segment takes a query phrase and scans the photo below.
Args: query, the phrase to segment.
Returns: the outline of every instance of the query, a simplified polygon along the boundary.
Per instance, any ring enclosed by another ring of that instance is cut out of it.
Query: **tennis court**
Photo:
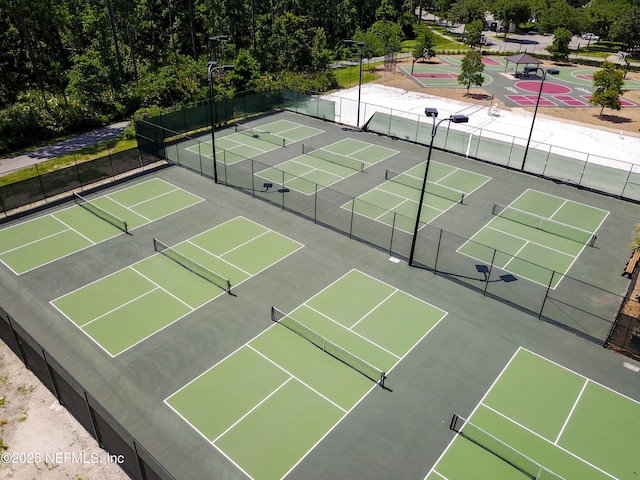
[[[593,245],[596,239],[595,234],[606,218],[609,212],[598,208],[534,190],[528,189],[508,206],[494,205],[493,210],[495,217],[469,240],[459,248],[458,252],[543,285],[555,288],[562,279],[562,275],[553,275],[554,271],[563,274],[567,273],[585,247]]]
[[[454,417],[451,427],[458,433],[425,479],[430,480],[459,480],[472,478],[478,480],[515,480],[526,478],[546,480],[573,479],[588,480],[635,479],[640,471],[640,457],[637,453],[635,437],[640,427],[640,403],[627,397],[526,349],[520,347],[472,413],[468,421],[461,417]]]
[[[293,159],[279,164],[274,168],[268,168],[257,174],[270,183],[275,184],[309,195],[316,193],[316,185],[327,187],[340,181],[356,173],[365,171],[368,167],[392,157],[399,151],[349,138],[318,148],[302,144],[302,155]]]
[[[380,388],[384,378],[445,316],[446,312],[355,269],[350,271],[287,315],[272,307],[272,326],[167,398],[165,402],[208,441],[249,477],[261,480],[282,478],[304,458],[373,389]],[[270,314],[265,311],[265,323]],[[393,385],[392,377],[386,383]]]
[[[308,126],[303,125],[287,120],[278,120],[270,123],[258,125],[236,125],[230,134],[222,136],[216,135],[215,139],[217,160],[230,165],[246,158],[251,158],[311,137],[324,133],[322,130]],[[211,147],[211,142],[203,142],[186,148],[190,152],[213,158],[213,151]]]
[[[157,178],[89,200],[76,196],[77,205],[45,216],[40,217],[0,230],[1,261],[16,274],[22,274],[89,247],[172,214],[203,201],[202,198],[163,180]]]
[[[342,206],[344,208],[387,225],[392,225],[408,233],[413,233],[426,165],[426,161],[402,173],[387,170],[385,174],[385,182],[355,199]],[[421,222],[426,225],[456,205],[463,203],[468,196],[488,182],[490,177],[441,163],[432,161],[429,166],[428,179],[421,214]]]
[[[299,243],[243,217],[237,217],[172,247],[163,244],[156,239],[149,245],[150,251],[155,245],[156,254],[52,301],[51,304],[112,357],[121,353],[204,305],[290,255],[303,246]]]

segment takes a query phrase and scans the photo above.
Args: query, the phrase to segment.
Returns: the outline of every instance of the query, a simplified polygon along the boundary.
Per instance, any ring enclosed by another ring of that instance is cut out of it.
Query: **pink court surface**
[[[566,86],[551,82],[547,82],[542,85],[542,93],[549,94],[566,94],[571,93],[572,89]],[[541,86],[539,81],[520,81],[516,82],[514,86],[519,89],[529,92],[539,92]]]

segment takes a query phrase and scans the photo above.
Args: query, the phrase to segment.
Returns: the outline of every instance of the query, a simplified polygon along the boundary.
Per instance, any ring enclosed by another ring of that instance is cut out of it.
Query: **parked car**
[[[599,41],[599,36],[596,35],[592,33],[583,33],[581,37],[582,39],[592,41]]]

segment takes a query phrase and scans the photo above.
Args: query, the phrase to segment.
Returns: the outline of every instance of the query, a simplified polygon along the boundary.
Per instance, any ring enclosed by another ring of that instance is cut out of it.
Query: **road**
[[[49,145],[41,147],[27,153],[13,157],[0,159],[0,176],[44,161],[48,159],[58,157],[105,140],[114,138],[122,134],[125,128],[131,122],[125,121],[113,124],[69,139]]]

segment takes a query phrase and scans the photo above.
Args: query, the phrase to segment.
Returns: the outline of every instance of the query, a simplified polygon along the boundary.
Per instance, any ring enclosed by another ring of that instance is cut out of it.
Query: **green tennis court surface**
[[[224,136],[216,136],[215,140],[217,160],[227,164],[232,164],[247,158],[251,158],[287,145],[304,140],[324,132],[318,129],[286,120],[278,120],[267,124],[246,126],[242,125],[236,128],[241,130]],[[189,151],[211,158],[214,156],[210,141],[187,147]]]
[[[408,233],[413,232],[424,175],[426,162],[402,173],[393,172],[388,170],[386,174],[387,181],[373,189],[359,196],[354,200],[342,206],[344,208],[387,225],[392,225]],[[426,225],[455,205],[463,202],[463,198],[472,193],[489,181],[489,177],[441,163],[432,161],[429,166],[428,179],[421,214],[421,222]]]
[[[390,157],[398,153],[398,151],[353,139],[347,138],[321,148],[304,146],[303,155],[293,159],[279,164],[274,168],[268,168],[262,171],[258,175],[268,181],[308,195],[315,194],[317,185],[327,187]]]
[[[507,207],[494,207],[495,217],[468,241],[460,247],[459,252],[546,286],[556,287],[561,279],[562,275],[553,275],[553,271],[563,274],[567,273],[584,248],[595,241],[595,233],[610,212],[533,190],[527,190]]]
[[[520,348],[471,415],[469,424],[461,422],[461,434],[455,437],[425,480],[459,480],[472,478],[476,480],[520,480],[527,477],[545,480],[569,479],[591,480],[634,479],[640,474],[640,457],[637,453],[636,434],[640,428],[640,403],[628,398],[527,350]]]
[[[114,357],[226,292],[224,289],[163,255],[158,253],[117,272],[52,301],[52,305],[82,330],[110,355]],[[234,287],[298,250],[303,245],[243,217],[237,217],[173,247],[175,251],[194,261],[199,265],[229,280]]]
[[[282,478],[320,442],[329,431],[356,406],[369,391],[379,387],[373,381],[283,325],[276,323],[261,334],[166,399],[168,405],[249,477],[261,480]],[[302,325],[386,372],[391,371],[431,330],[447,313],[357,270],[352,270],[289,314]]]
[[[24,273],[121,234],[122,230],[80,206],[76,205],[69,208],[10,227],[0,230],[0,244],[3,248],[0,252],[0,260],[16,274]],[[157,178],[105,195],[90,199],[90,204],[126,222],[129,231],[203,201],[203,199],[165,181]]]

